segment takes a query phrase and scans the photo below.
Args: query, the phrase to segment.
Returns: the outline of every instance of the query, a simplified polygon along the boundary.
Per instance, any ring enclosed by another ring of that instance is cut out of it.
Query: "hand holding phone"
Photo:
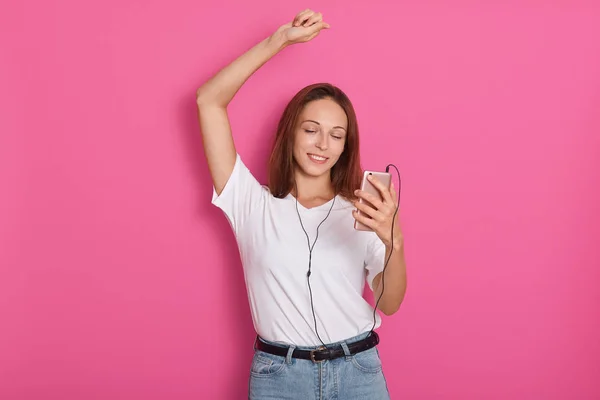
[[[391,178],[391,174],[388,172],[365,171],[363,177],[360,190],[362,194],[357,203],[366,207],[357,206],[357,216],[355,216],[355,220],[354,229],[361,231],[374,231],[373,225],[365,220],[365,218],[372,221],[373,217],[380,208],[383,203],[389,202],[390,198]],[[373,184],[369,179],[370,176],[375,177],[382,187],[386,189],[388,193],[384,193]],[[396,205],[392,205],[395,210]]]

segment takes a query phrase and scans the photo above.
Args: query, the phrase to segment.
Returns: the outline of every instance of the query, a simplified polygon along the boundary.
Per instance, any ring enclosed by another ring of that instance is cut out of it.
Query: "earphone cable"
[[[301,227],[306,237],[309,251],[309,260],[308,271],[306,275],[307,279],[310,296],[311,306],[316,334],[323,347],[327,348],[327,346],[319,335],[314,307],[313,295],[310,280],[312,269],[312,252],[317,241],[320,227],[328,218],[334,206],[336,196],[334,196],[331,206],[326,216],[317,226],[315,239],[311,246],[309,236],[302,221],[298,207],[297,188],[294,181],[294,186],[296,189],[295,203],[297,213]],[[380,301],[383,295],[385,288],[385,272],[393,252],[393,247],[392,247],[384,264],[381,280],[382,289],[378,299],[373,310],[373,325],[370,331],[370,336],[373,332],[376,324],[376,312]],[[393,244],[394,238],[394,230],[395,222],[399,207],[401,188],[401,178],[398,168],[393,164],[386,165],[386,172],[389,172],[390,167],[393,167],[396,171],[398,178],[398,203],[394,212],[391,230],[391,241]]]
[[[329,216],[333,208],[335,201],[336,196],[334,195],[333,201],[327,214],[323,220],[319,224],[316,229],[316,234],[315,239],[312,245],[310,243],[310,239],[308,234],[303,224],[298,208],[298,193],[296,188],[296,209],[300,223],[302,229],[306,237],[309,251],[309,268],[307,274],[307,279],[310,296],[311,306],[315,328],[315,332],[319,340],[326,349],[326,345],[320,336],[318,330],[316,318],[316,314],[314,308],[313,296],[310,281],[312,262],[312,252],[317,241],[320,227],[325,221]]]
[[[393,252],[393,246],[391,246],[389,254],[383,268],[381,280],[382,289],[378,299],[373,310],[373,325],[370,331],[371,335],[375,329],[376,321],[376,311],[385,289],[385,271],[390,259]],[[392,221],[391,234],[391,239],[392,245],[394,240],[394,229],[396,216],[399,208],[401,188],[401,179],[399,171],[397,167],[393,164],[388,164],[386,167],[386,172],[389,172],[389,168],[393,167],[396,171],[398,178],[399,185],[398,190],[398,203],[395,210]]]

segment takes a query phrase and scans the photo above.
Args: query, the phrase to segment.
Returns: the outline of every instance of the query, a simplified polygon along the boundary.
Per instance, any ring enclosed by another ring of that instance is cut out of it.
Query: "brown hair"
[[[269,162],[269,173],[268,186],[273,196],[280,198],[287,196],[293,188],[293,176],[295,163],[293,156],[294,137],[298,118],[305,105],[312,101],[328,98],[336,102],[345,111],[348,121],[346,140],[342,154],[331,170],[331,180],[334,192],[348,199],[355,199],[354,190],[360,187],[362,176],[362,171],[360,163],[359,146],[359,132],[357,118],[353,106],[346,94],[340,89],[329,83],[317,83],[308,86],[299,91],[289,102],[280,118]]]

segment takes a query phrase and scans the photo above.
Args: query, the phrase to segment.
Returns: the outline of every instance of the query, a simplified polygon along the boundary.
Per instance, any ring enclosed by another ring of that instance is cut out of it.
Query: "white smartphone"
[[[387,172],[368,171],[364,171],[363,177],[361,185],[361,190],[369,193],[377,197],[383,202],[383,198],[381,192],[366,178],[370,175],[375,177],[389,190],[391,186],[391,173]],[[372,229],[360,222],[355,220],[354,227],[356,230],[363,231],[372,231]],[[374,207],[369,202],[359,197],[359,203],[365,204],[371,207]],[[358,209],[358,213],[367,217],[370,218],[369,216],[359,210]]]

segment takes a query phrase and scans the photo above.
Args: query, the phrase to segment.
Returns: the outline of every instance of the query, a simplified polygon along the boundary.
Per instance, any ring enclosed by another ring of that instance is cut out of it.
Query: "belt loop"
[[[255,338],[253,345],[254,352],[255,350],[256,352],[257,346],[257,342],[259,339],[258,334]]]
[[[342,341],[341,344],[341,346],[344,352],[346,361],[350,361],[351,359],[351,354],[346,342],[344,341]]]
[[[286,360],[285,360],[287,364],[291,364],[292,362],[292,355],[295,349],[295,345],[290,345],[290,348],[289,346],[288,350],[286,357]]]

